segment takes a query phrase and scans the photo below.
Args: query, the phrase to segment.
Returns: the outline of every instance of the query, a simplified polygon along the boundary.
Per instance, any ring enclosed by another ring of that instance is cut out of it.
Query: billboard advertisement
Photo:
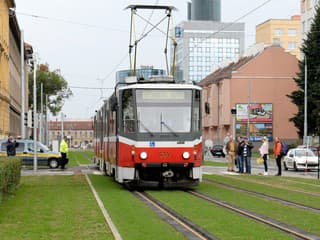
[[[270,142],[273,139],[272,134],[273,130],[273,126],[272,123],[250,123],[250,141],[261,141],[263,137],[263,136],[267,136]],[[248,127],[247,123],[237,123],[236,126],[236,135],[241,136],[246,136],[247,134],[247,127]]]
[[[248,122],[248,118],[249,114],[248,114],[248,110],[250,107],[249,113],[250,113],[250,117],[249,122],[263,122],[265,123],[272,122],[272,117],[273,113],[272,108],[272,104],[270,103],[250,103],[248,109],[248,105],[247,103],[245,104],[236,104],[237,113],[236,116],[236,121],[239,122]]]

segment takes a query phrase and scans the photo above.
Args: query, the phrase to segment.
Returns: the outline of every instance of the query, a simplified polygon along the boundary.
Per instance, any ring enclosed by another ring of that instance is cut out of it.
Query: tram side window
[[[193,114],[192,127],[193,131],[200,131],[200,92],[199,90],[195,90],[194,94],[193,109]]]
[[[131,89],[126,89],[128,90],[124,90],[122,94],[122,131],[125,133],[130,133],[135,132],[135,124],[134,111],[133,94]]]

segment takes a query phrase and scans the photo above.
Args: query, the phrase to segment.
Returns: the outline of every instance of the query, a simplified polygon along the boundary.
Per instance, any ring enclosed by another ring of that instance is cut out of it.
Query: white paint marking
[[[96,200],[100,209],[101,210],[106,221],[112,232],[114,237],[115,237],[115,240],[122,240],[122,238],[116,227],[112,221],[111,217],[110,216],[104,206],[98,194],[94,188],[88,176],[89,175],[85,175],[87,181]]]

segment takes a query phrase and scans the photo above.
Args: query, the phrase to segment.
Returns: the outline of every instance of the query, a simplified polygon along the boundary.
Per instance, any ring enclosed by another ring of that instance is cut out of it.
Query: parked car
[[[39,142],[37,142],[37,161],[38,166],[48,166],[51,168],[58,168],[60,164],[61,158],[61,154],[58,152],[54,152],[49,150],[48,147]],[[21,157],[22,161],[22,165],[33,165],[34,157],[34,141],[29,139],[18,139],[20,140],[16,140],[19,144],[19,145],[16,149],[16,155],[17,157]],[[6,149],[7,144],[7,140],[0,140],[0,156],[7,156]]]
[[[212,155],[212,156],[223,157],[224,159],[225,155],[224,150],[224,146],[222,145],[214,145],[210,150],[210,151]]]
[[[308,146],[309,149],[315,153],[315,155],[318,155],[319,153],[319,147],[317,146]],[[305,145],[300,145],[296,148],[307,148],[307,146]]]
[[[287,154],[284,158],[283,164],[285,170],[292,169],[296,171],[301,170],[306,170],[317,169],[318,167],[318,158],[312,150],[304,148],[293,148],[295,149],[290,149]]]

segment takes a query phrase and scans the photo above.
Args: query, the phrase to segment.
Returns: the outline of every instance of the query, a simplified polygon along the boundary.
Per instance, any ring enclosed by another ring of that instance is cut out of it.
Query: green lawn
[[[155,213],[151,209],[145,205],[130,192],[121,185],[114,182],[110,177],[91,175],[89,176],[93,184],[104,204],[118,230],[123,239],[127,240],[158,239],[164,240],[185,239],[183,235],[173,229],[170,225],[165,222]]]
[[[205,166],[223,166],[227,167],[227,163],[225,162],[220,162],[208,161],[204,161],[203,164]]]
[[[81,151],[71,151],[68,153],[69,161],[68,166],[78,166],[82,164],[90,164],[90,154],[87,153],[89,152]]]
[[[83,175],[74,175],[72,176],[42,176],[22,177],[20,186],[16,193],[0,205],[0,238],[7,240],[28,239],[32,240],[37,239],[55,239],[59,240],[64,239],[114,239],[93,196]]]
[[[228,189],[212,184],[202,183],[199,189],[200,191],[213,196],[224,201],[229,202],[241,207],[273,218],[290,225],[295,226],[318,235],[320,235],[319,223],[320,221],[320,215],[306,210],[299,209],[269,200]],[[211,179],[217,179],[229,184],[261,192],[293,201],[315,206],[319,203],[319,198],[300,193],[291,192],[287,190],[274,188],[267,186],[249,183],[244,183],[236,179],[224,179],[220,176],[210,175],[212,176],[205,176]]]
[[[224,176],[218,175],[204,175],[204,179],[209,179],[234,186],[253,191],[269,195],[290,201],[315,207],[319,207],[319,197],[307,195],[302,193],[284,189],[280,189],[273,186],[268,186],[257,183],[248,182],[242,181],[238,178],[229,178]],[[277,180],[277,185],[281,185],[281,182],[285,180],[274,177],[260,177],[261,184],[265,182],[261,178],[269,179],[272,178]]]
[[[196,224],[209,232],[213,235],[220,239],[237,239],[241,240],[254,239],[295,239],[293,237],[260,223],[258,223],[253,220],[243,217],[240,215],[212,204],[181,191],[149,191],[150,194],[160,200],[186,217],[191,220]]]

